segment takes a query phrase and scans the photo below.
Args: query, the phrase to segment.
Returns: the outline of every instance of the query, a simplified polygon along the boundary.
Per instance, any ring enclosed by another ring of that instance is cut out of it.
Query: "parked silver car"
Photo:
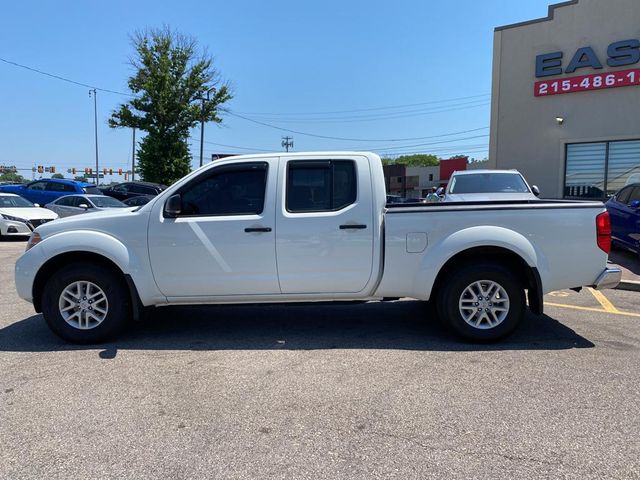
[[[89,212],[94,212],[101,211],[113,208],[127,208],[127,205],[111,197],[102,195],[94,195],[89,194],[85,195],[70,195],[61,197],[45,206],[47,208],[58,214],[61,218]]]
[[[522,175],[517,170],[469,170],[454,172],[448,183],[443,202],[506,201],[536,200],[540,193],[538,187],[534,185],[530,187]]]

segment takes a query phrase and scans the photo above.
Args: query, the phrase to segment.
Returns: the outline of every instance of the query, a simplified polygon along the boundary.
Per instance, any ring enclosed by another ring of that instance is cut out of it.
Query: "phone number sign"
[[[640,69],[626,70],[603,74],[596,74],[566,78],[559,80],[549,80],[536,82],[534,88],[534,96],[539,97],[578,92],[613,88],[640,85]]]

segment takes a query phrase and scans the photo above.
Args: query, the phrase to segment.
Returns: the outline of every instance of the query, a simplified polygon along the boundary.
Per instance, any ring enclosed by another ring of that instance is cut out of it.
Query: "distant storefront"
[[[494,51],[491,132],[489,166],[493,168],[515,168],[521,171],[530,183],[538,185],[544,197],[567,198],[604,198],[630,182],[640,182],[640,0],[574,0],[550,6],[547,18],[497,28],[494,35]]]

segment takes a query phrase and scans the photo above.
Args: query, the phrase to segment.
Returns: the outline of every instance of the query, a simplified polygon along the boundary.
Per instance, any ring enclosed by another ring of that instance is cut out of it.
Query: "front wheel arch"
[[[91,252],[81,251],[73,251],[57,255],[46,261],[38,271],[34,279],[32,292],[33,296],[33,304],[36,312],[42,313],[42,297],[45,284],[52,275],[64,266],[73,263],[85,263],[91,265],[96,265],[109,270],[118,276],[129,293],[132,309],[132,313],[134,320],[138,320],[142,305],[135,285],[130,276],[125,274],[113,261],[102,255]]]

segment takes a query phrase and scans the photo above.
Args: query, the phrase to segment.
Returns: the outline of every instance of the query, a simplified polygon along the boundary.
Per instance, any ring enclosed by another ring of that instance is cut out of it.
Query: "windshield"
[[[103,193],[96,187],[83,187],[82,189],[84,193],[89,194],[101,195]]]
[[[19,196],[15,196],[0,195],[0,208],[22,208],[35,207],[35,205],[23,198]]]
[[[119,208],[126,207],[126,205],[118,200],[107,196],[102,197],[92,197],[90,198],[92,202],[96,207],[101,208]]]
[[[450,188],[449,193],[454,194],[493,193],[529,193],[529,190],[524,180],[519,174],[505,173],[480,173],[476,174],[455,175]]]

